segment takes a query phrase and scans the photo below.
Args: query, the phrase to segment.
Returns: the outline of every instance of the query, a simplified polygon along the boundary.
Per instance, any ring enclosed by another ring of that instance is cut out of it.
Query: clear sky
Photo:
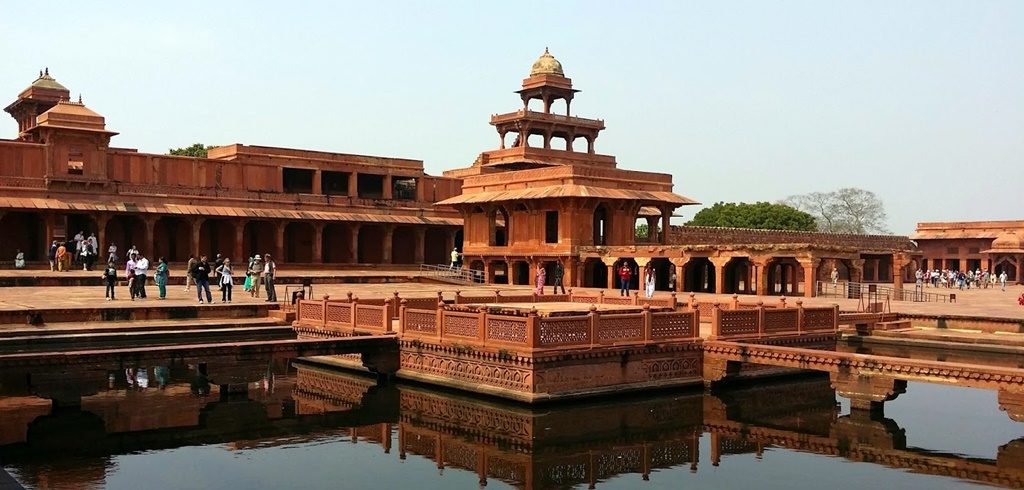
[[[673,173],[677,192],[703,202],[777,200],[793,194],[855,186],[875,191],[885,202],[891,231],[909,234],[917,221],[1000,219],[1024,219],[1024,1],[929,1],[485,2],[205,2],[19,2],[0,0],[0,92],[11,101],[44,68],[107,119],[108,128],[121,133],[112,144],[157,153],[196,142],[214,144],[243,143],[423,159],[428,173],[469,165],[479,152],[497,147],[498,139],[488,115],[517,109],[521,104],[514,92],[547,45],[581,92],[572,105],[576,116],[604,118],[608,127],[597,141],[597,152],[615,155],[621,167]],[[14,137],[17,125],[6,117],[0,137]],[[689,218],[698,208],[683,208],[679,213]]]

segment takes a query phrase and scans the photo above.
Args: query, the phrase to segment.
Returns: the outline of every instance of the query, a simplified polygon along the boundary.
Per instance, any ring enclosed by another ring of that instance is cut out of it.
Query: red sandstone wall
[[[43,178],[45,174],[46,158],[45,146],[41,145],[9,141],[0,141],[0,177]]]

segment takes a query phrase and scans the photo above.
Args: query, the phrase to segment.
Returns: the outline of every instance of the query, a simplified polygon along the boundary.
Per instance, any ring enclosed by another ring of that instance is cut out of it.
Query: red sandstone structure
[[[986,270],[996,274],[1006,272],[1009,282],[1024,283],[1021,271],[1024,266],[1024,220],[1010,221],[942,222],[918,223],[915,233],[910,236],[918,243],[922,259],[921,264],[923,269]]]
[[[842,279],[857,282],[894,282],[898,288],[913,275],[914,264],[909,254],[915,245],[904,237],[670,226],[670,218],[677,207],[699,203],[672,192],[672,175],[619,169],[614,156],[596,154],[594,143],[605,121],[571,116],[570,105],[577,92],[558,61],[546,51],[533,65],[519,92],[524,107],[518,111],[490,117],[500,136],[500,149],[483,152],[471,167],[444,172],[446,176],[463,179],[462,194],[436,203],[457,208],[464,218],[465,258],[472,269],[483,270],[491,283],[529,284],[540,268],[546,268],[549,279],[556,261],[565,269],[565,285],[615,288],[615,267],[627,262],[634,270],[651,263],[658,275],[658,290],[759,294],[814,295],[816,280],[828,280],[834,267]],[[647,224],[648,236],[636,237],[637,222]],[[554,104],[564,101],[565,115],[551,113]],[[541,101],[542,112],[529,109],[533,100]],[[581,139],[587,144],[585,153],[581,146],[573,143]],[[565,142],[561,149],[551,143],[558,140]],[[633,288],[640,279],[636,273]]]
[[[142,247],[145,253],[183,262],[190,253],[220,253],[239,259],[257,253],[272,253],[280,262],[384,264],[442,263],[459,239],[461,220],[453,211],[433,208],[432,203],[459,194],[459,180],[425,175],[422,161],[236,144],[210,149],[208,159],[149,154],[109,146],[116,133],[106,129],[105,118],[78,101],[71,101],[69,91],[45,71],[4,110],[18,121],[18,139],[0,141],[0,229],[7,230],[0,244],[0,256],[7,260],[20,248],[29,261],[44,261],[50,239],[66,239],[78,232],[97,234],[102,254],[110,243],[116,243],[123,254],[132,244]]]

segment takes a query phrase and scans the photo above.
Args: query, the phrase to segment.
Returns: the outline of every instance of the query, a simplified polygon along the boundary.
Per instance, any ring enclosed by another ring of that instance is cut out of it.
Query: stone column
[[[675,290],[677,292],[684,292],[685,274],[685,264],[689,261],[689,257],[685,257],[674,258],[670,258],[670,261],[675,268],[676,277]]]
[[[98,248],[97,252],[99,257],[105,262],[107,257],[107,249],[109,245],[106,238],[106,226],[111,216],[101,213],[95,216],[97,228],[97,232]],[[52,239],[49,234],[49,230],[47,230],[47,240],[45,243],[47,250]],[[119,254],[123,254],[119,248]]]
[[[196,255],[199,253],[200,245],[200,232],[202,225],[205,221],[205,218],[197,217],[190,220],[191,230],[191,245],[192,251],[189,253]],[[122,245],[119,245],[119,253],[121,250]]]
[[[351,198],[358,198],[358,173],[353,171],[349,177],[348,186],[348,190],[347,195]]]
[[[422,227],[417,227],[415,230],[415,257],[414,262],[417,264],[423,264],[425,260],[425,240],[426,228]]]
[[[615,268],[615,265],[619,258],[611,257],[602,257],[601,260],[606,265],[608,272],[606,280],[607,284],[607,289],[616,289],[617,272]]]
[[[359,236],[360,230],[362,226],[360,223],[352,223],[350,226],[351,234],[350,239],[351,263],[356,264],[359,260]]]
[[[768,283],[768,267],[772,259],[765,257],[761,258],[751,258],[751,262],[755,269],[755,278],[754,282],[756,289],[756,294],[761,296],[770,294]]]
[[[799,259],[799,262],[803,269],[804,279],[804,296],[809,298],[815,296],[816,286],[816,278],[820,259],[814,258],[809,258],[805,259]]]
[[[248,260],[247,252],[244,247],[244,232],[247,221],[245,220],[239,220],[235,222],[235,229],[233,259],[239,264],[247,264]],[[198,249],[196,251],[198,254]]]
[[[494,277],[493,275],[494,269],[491,265],[491,261],[486,260],[483,262],[484,266],[484,274],[485,280],[487,284],[494,284]]]
[[[455,240],[456,230],[448,230],[445,235],[446,243],[446,250],[445,248],[446,258],[448,255],[455,247]]]
[[[322,170],[315,170],[314,173],[312,183],[312,194],[318,195],[323,194],[322,189]]]
[[[732,257],[709,257],[710,260],[715,268],[715,294],[725,294],[725,267]]]
[[[383,199],[388,200],[393,199],[393,182],[392,175],[388,174],[383,176]]]
[[[285,234],[286,222],[282,221],[278,221],[274,223],[275,245],[273,255],[274,261],[280,261],[284,259]]]
[[[312,254],[311,261],[314,263],[323,263],[323,234],[325,223],[317,221],[313,223]]]
[[[394,225],[384,225],[384,237],[382,261],[383,264],[393,264],[393,243]]]
[[[155,215],[145,215],[143,221],[145,228],[145,233],[143,240],[148,246],[149,250],[141,251],[150,258],[153,258],[155,254],[155,224],[159,217]]]
[[[850,270],[850,282],[854,282],[858,283],[863,282],[863,273],[864,269],[865,259],[854,259],[850,260]]]
[[[670,208],[662,208],[661,225],[661,233],[659,243],[667,245],[669,240],[670,222],[672,212]]]
[[[903,270],[908,261],[904,253],[894,253],[892,260],[893,264],[892,267],[892,277],[895,290],[896,289],[902,289],[904,285],[903,276]]]

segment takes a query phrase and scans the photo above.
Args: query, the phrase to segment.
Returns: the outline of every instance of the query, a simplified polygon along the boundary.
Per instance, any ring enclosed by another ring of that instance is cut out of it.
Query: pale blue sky
[[[120,132],[113,144],[157,153],[198,141],[210,144],[244,143],[423,159],[429,174],[470,164],[479,152],[498,146],[488,115],[514,110],[521,104],[514,92],[546,45],[582,92],[573,103],[574,114],[605,119],[608,128],[597,141],[597,151],[616,156],[621,167],[673,173],[677,192],[704,202],[776,200],[792,194],[854,186],[874,191],[886,202],[892,231],[909,234],[917,221],[1024,218],[1024,1],[935,1],[481,2],[61,2],[0,0],[0,93],[10,101],[44,68],[107,118],[108,128]],[[5,117],[0,137],[13,137],[17,128],[13,120]],[[683,208],[680,214],[690,218],[697,208]]]

